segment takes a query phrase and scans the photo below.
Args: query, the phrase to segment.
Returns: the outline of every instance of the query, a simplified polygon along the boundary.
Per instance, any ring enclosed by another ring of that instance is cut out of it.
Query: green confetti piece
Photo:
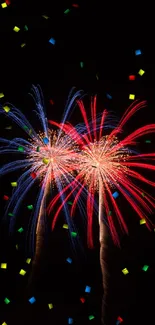
[[[22,233],[24,230],[22,227],[18,229],[18,232]]]
[[[148,265],[144,265],[142,268],[143,271],[147,271],[149,267]]]
[[[18,151],[23,152],[24,152],[24,147],[20,146],[18,147]]]
[[[10,303],[10,300],[6,297],[4,300],[5,303],[8,304]]]
[[[24,276],[26,273],[26,271],[22,269],[21,269],[19,273],[20,275]]]
[[[26,207],[30,210],[34,209],[33,208],[33,205],[29,205]]]
[[[108,214],[110,217],[112,215],[112,211],[109,211]]]
[[[28,26],[26,24],[24,27],[25,32],[26,31],[28,31]]]
[[[70,11],[70,9],[66,9],[64,12],[64,14],[68,14]]]
[[[3,269],[7,269],[7,263],[1,263],[1,268]]]
[[[25,125],[23,126],[24,130],[28,130],[28,127]]]
[[[145,140],[145,143],[151,143],[151,140]]]
[[[74,204],[70,201],[66,202],[70,205]]]
[[[75,232],[71,232],[72,237],[76,237],[77,235],[77,233]]]
[[[89,318],[89,320],[91,320],[95,318],[93,315],[91,315],[87,318]]]
[[[84,66],[84,62],[80,62],[80,67],[83,68]]]
[[[27,264],[30,264],[31,260],[31,258],[27,258],[26,261]]]
[[[38,145],[36,151],[39,152],[40,151],[40,147]]]
[[[9,216],[13,217],[15,215],[12,213],[8,213],[8,217]]]

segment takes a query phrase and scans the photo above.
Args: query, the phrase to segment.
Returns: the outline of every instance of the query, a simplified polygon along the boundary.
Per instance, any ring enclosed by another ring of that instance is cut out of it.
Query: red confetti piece
[[[54,105],[54,101],[52,99],[49,101],[51,105]]]
[[[136,76],[135,78],[135,75],[129,75],[129,80],[135,80]]]
[[[7,5],[10,5],[11,3],[11,1],[9,0],[7,0],[5,1]]]
[[[83,304],[85,302],[85,298],[81,297],[80,300]]]
[[[117,319],[118,321],[123,322],[123,319],[119,316]]]
[[[5,201],[9,200],[9,197],[6,195],[4,195],[3,198]]]
[[[73,7],[78,8],[80,6],[77,4],[72,4]]]
[[[38,175],[34,172],[33,171],[30,175],[34,180],[37,176]]]

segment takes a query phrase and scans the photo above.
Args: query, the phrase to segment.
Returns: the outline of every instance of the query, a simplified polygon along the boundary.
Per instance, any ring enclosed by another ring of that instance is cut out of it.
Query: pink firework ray
[[[97,118],[96,111],[96,95],[91,102],[91,114],[92,122],[88,121],[85,107],[82,100],[78,100],[77,103],[81,112],[84,122],[83,127],[82,124],[75,127],[69,123],[64,124],[51,121],[49,123],[58,127],[64,132],[71,137],[79,147],[79,151],[76,168],[77,174],[74,180],[64,188],[64,192],[70,190],[69,194],[65,197],[65,202],[74,194],[73,204],[71,210],[71,216],[73,215],[79,199],[82,195],[85,188],[87,188],[87,206],[88,228],[88,243],[89,247],[93,247],[93,237],[92,233],[93,219],[94,196],[97,191],[99,199],[99,225],[103,217],[103,209],[106,216],[106,218],[114,243],[119,246],[119,238],[114,220],[110,212],[110,205],[112,205],[119,224],[122,231],[128,233],[128,228],[115,198],[112,194],[115,188],[121,193],[136,212],[140,218],[146,220],[146,225],[151,231],[152,224],[147,215],[152,213],[152,208],[155,208],[155,202],[154,198],[134,183],[135,179],[155,187],[155,182],[144,177],[139,170],[143,169],[150,170],[155,170],[155,166],[148,162],[155,159],[155,153],[137,154],[132,148],[137,145],[137,139],[147,134],[155,132],[155,124],[146,125],[137,129],[122,140],[119,140],[120,134],[122,139],[123,130],[126,124],[136,112],[146,106],[146,101],[139,102],[137,101],[128,108],[116,127],[109,125],[110,118],[107,110],[104,110],[100,118]],[[52,227],[53,229],[64,203],[59,206],[53,220]],[[60,193],[50,203],[48,210],[49,214],[60,197]],[[112,129],[109,134],[105,134],[106,129]]]

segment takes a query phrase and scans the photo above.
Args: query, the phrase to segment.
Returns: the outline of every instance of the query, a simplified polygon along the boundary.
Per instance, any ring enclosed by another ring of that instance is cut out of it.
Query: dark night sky
[[[32,84],[39,84],[43,91],[48,118],[60,121],[63,113],[64,106],[71,87],[82,89],[90,95],[98,93],[98,111],[101,112],[104,107],[115,112],[119,118],[130,103],[129,94],[134,93],[136,98],[148,100],[148,107],[138,114],[128,126],[129,133],[135,126],[155,122],[155,115],[154,110],[155,68],[154,59],[155,55],[152,43],[146,45],[147,34],[151,40],[152,17],[147,16],[146,8],[136,11],[132,8],[115,6],[110,3],[102,6],[99,1],[56,2],[50,1],[11,1],[7,8],[0,7],[0,90],[5,96],[0,99],[1,104],[8,101],[20,108],[37,130],[37,124],[32,116],[33,103],[28,94]],[[82,216],[77,210],[75,219],[83,250],[80,249],[80,245],[75,241],[76,254],[72,248],[70,240],[62,226],[63,222],[63,214],[54,232],[49,235],[33,294],[36,298],[36,303],[31,306],[24,294],[31,267],[25,263],[24,243],[25,239],[23,234],[17,235],[13,240],[9,240],[6,232],[1,227],[0,262],[8,262],[7,270],[0,270],[0,325],[5,321],[7,325],[18,324],[68,324],[68,317],[74,318],[75,325],[100,324],[100,319],[102,295],[102,283],[99,260],[98,225],[94,222],[94,231],[95,247],[92,251],[87,248],[86,241],[86,230],[83,226]],[[121,236],[121,249],[117,249],[110,241],[109,248],[109,263],[111,271],[111,293],[115,298],[114,313],[118,316],[122,317],[124,325],[135,324],[154,324],[154,289],[155,262],[154,258],[155,234],[148,231],[144,225],[140,227],[138,217],[120,197],[119,204],[128,223],[130,236]],[[10,179],[10,174],[0,180],[0,214],[4,213],[4,205],[3,194],[11,196]],[[4,128],[12,123],[1,117],[0,122],[0,137],[12,138],[22,133],[14,124],[11,131]],[[150,136],[152,143],[148,146],[143,139],[139,145],[140,149],[147,152],[154,150],[154,137]],[[26,224],[27,212],[26,207],[29,196],[21,209],[22,222]],[[80,118],[80,114],[76,111],[70,122],[77,123]],[[18,273],[21,268],[26,269],[27,273],[23,278]],[[89,295],[84,292],[86,285],[90,285],[92,289]],[[71,265],[66,263],[66,257],[72,257],[73,261]],[[143,273],[142,268],[144,264],[149,265],[148,271]],[[121,270],[127,266],[129,274],[125,276]],[[5,296],[12,300],[8,306],[4,302]],[[135,56],[136,49],[141,49],[143,55]],[[55,46],[48,42],[52,36],[56,41]],[[131,74],[137,75],[135,81],[128,80]],[[139,69],[143,69],[145,73],[141,78],[138,74]],[[54,308],[49,311],[47,303],[53,303]],[[18,26],[20,30],[17,34],[13,30],[14,26]],[[0,157],[0,165],[5,162],[6,157]],[[81,296],[86,298],[84,305],[80,300]],[[88,319],[89,314],[96,317],[92,320]],[[30,198],[35,201],[35,191]],[[65,15],[64,11],[69,8],[70,12]],[[49,104],[50,99],[54,100],[54,105]],[[18,243],[19,247],[18,252],[14,246]],[[111,95],[113,99],[107,99],[107,94]],[[154,189],[149,192],[154,196]],[[80,62],[85,63],[82,69]],[[23,28],[26,24],[28,31]],[[21,47],[22,42],[27,45]],[[20,225],[21,219],[17,218]],[[78,7],[72,6],[77,3]],[[42,18],[47,15],[48,19]],[[155,215],[152,218],[154,222]]]

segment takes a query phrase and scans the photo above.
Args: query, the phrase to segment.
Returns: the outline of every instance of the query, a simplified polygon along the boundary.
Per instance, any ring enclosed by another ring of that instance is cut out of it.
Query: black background
[[[130,103],[129,94],[134,93],[136,98],[148,100],[148,107],[139,112],[133,120],[128,125],[129,132],[136,127],[155,121],[154,106],[155,74],[153,36],[153,21],[151,15],[151,8],[136,8],[130,3],[123,6],[109,2],[102,5],[99,1],[77,1],[78,8],[73,7],[74,2],[42,1],[12,1],[6,9],[0,8],[0,91],[6,96],[0,100],[2,105],[6,100],[20,108],[33,124],[36,130],[38,126],[32,115],[34,104],[28,95],[32,84],[39,84],[43,91],[48,118],[60,121],[70,89],[74,86],[78,89],[82,89],[90,95],[97,93],[98,97],[98,112],[102,111],[103,107],[114,111],[120,117]],[[0,270],[0,323],[15,324],[66,324],[69,317],[74,318],[74,324],[100,324],[100,319],[102,296],[102,280],[100,271],[99,256],[98,229],[97,222],[94,221],[94,234],[95,246],[94,250],[88,250],[86,242],[86,230],[83,226],[82,216],[77,210],[75,219],[83,250],[81,250],[79,243],[75,240],[76,254],[72,247],[66,230],[61,228],[64,221],[62,216],[53,233],[49,234],[49,239],[39,272],[39,277],[34,292],[36,303],[31,306],[24,294],[31,267],[25,263],[26,257],[24,247],[25,238],[23,234],[17,235],[13,242],[8,240],[7,233],[1,230],[0,262],[8,262],[7,270]],[[154,232],[149,232],[144,225],[140,226],[138,218],[123,199],[119,198],[119,205],[128,223],[130,236],[121,236],[121,249],[117,249],[111,242],[109,249],[109,262],[111,266],[111,278],[114,284],[111,294],[116,296],[115,314],[123,318],[123,324],[154,324],[154,292],[155,288],[154,279],[155,269],[154,254],[155,236]],[[22,134],[19,128],[4,118],[0,116],[0,136],[10,138]],[[0,211],[3,216],[5,202],[2,195],[11,195],[10,180],[10,174],[0,180]],[[144,152],[154,151],[154,136],[148,136],[152,143],[147,145],[143,138],[139,144],[139,148]],[[19,223],[26,223],[27,215],[26,202],[23,202]],[[70,122],[77,123],[82,117],[76,111]],[[23,278],[18,273],[21,268],[26,269],[27,273]],[[85,294],[85,285],[90,285],[92,289],[90,294]],[[150,265],[148,271],[143,273],[142,268],[144,264]],[[141,49],[143,55],[135,56],[135,49]],[[136,75],[136,80],[131,82],[128,78],[130,74]],[[72,257],[73,261],[71,265],[66,263],[66,257]],[[129,274],[125,276],[121,270],[127,266]],[[10,305],[5,305],[4,300],[5,296],[11,300]],[[139,69],[145,70],[145,74],[141,78],[138,74]],[[20,31],[16,34],[13,30],[14,25],[20,27]],[[52,36],[56,41],[55,46],[48,42]],[[49,311],[47,303],[53,303],[54,308]],[[0,160],[2,165],[7,158],[1,156]],[[79,299],[84,296],[86,300],[83,305]],[[96,317],[92,320],[87,320],[90,314]],[[11,130],[4,129],[9,125],[13,125]],[[154,196],[154,189],[149,188],[150,193]],[[106,97],[107,93],[112,95],[111,100]],[[84,68],[80,67],[80,61],[84,62]],[[65,15],[64,11],[69,8],[70,12]],[[54,105],[49,104],[50,99],[54,100]],[[14,249],[17,242],[19,246],[19,250]],[[47,15],[50,19],[45,19],[41,15]],[[28,25],[28,31],[24,30],[24,25]],[[21,43],[26,43],[25,47],[21,48]],[[151,217],[154,223],[154,215]]]

